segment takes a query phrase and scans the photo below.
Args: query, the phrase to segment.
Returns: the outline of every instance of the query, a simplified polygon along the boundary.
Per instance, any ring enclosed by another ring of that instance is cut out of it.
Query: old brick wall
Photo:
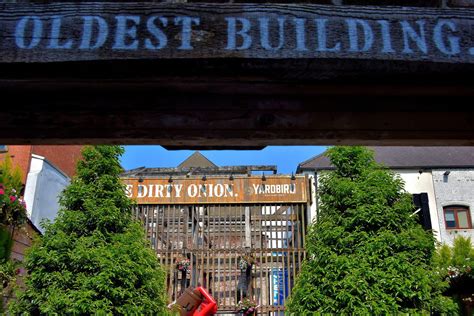
[[[45,157],[48,161],[67,175],[72,178],[75,174],[76,165],[81,156],[82,145],[8,145],[8,151],[4,153],[0,153],[0,161],[9,155],[12,159],[13,165],[20,167],[23,177],[23,182],[26,183],[26,178],[30,168],[31,156],[32,154],[36,154]]]
[[[67,175],[71,178],[75,175],[77,162],[81,157],[81,149],[84,147],[81,145],[33,145],[32,153],[45,157],[48,161]]]
[[[4,153],[0,153],[0,161],[3,161],[9,155],[12,160],[13,166],[21,168],[23,179],[23,183],[25,183],[29,168],[30,168],[30,159],[31,155],[32,147],[31,145],[11,145],[13,146],[8,145],[8,151]]]

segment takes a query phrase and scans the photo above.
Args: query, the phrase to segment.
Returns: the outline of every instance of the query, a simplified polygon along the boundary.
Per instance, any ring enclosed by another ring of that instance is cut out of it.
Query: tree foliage
[[[10,157],[6,156],[3,162],[0,162],[0,183],[5,187],[6,187],[20,191],[22,187],[22,176],[21,169],[18,167],[14,168]]]
[[[26,210],[26,206],[22,198],[22,190],[23,186],[21,169],[18,167],[14,168],[10,156],[6,156],[4,160],[0,163],[0,279],[2,300],[0,302],[0,312],[4,310],[3,301],[3,297],[8,297],[11,290],[16,281],[16,273],[19,263],[10,259],[13,242],[12,236],[13,230],[17,228],[24,229],[23,225],[27,219]]]
[[[439,247],[435,256],[435,262],[438,269],[440,277],[449,283],[449,287],[445,293],[453,298],[460,306],[471,305],[472,307],[474,300],[474,247],[470,238],[466,238],[462,236],[457,236],[454,240],[452,247],[444,244]]]
[[[78,163],[77,174],[60,199],[61,209],[54,223],[46,223],[44,236],[31,249],[26,258],[26,267],[29,273],[26,283],[26,288],[19,296],[18,303],[12,305],[11,312],[17,314],[102,315],[114,314],[121,315],[155,315],[164,313],[166,302],[164,284],[165,275],[158,262],[154,253],[146,243],[142,225],[131,218],[133,204],[125,195],[124,187],[119,178],[121,168],[118,157],[123,153],[123,148],[116,146],[86,147],[83,151],[83,159]]]
[[[372,152],[362,147],[335,147],[328,150],[328,155],[336,169],[321,176],[320,195],[320,212],[316,222],[311,225],[306,239],[307,259],[303,265],[287,307],[291,313],[302,314],[313,312],[363,314],[380,314],[406,312],[452,311],[456,307],[449,299],[440,295],[445,284],[437,278],[432,267],[432,259],[435,249],[435,242],[432,233],[424,230],[412,215],[414,209],[411,196],[403,191],[403,181],[388,170],[375,163]]]
[[[21,171],[19,167],[13,168],[10,157],[7,156],[4,161],[0,163],[0,224],[14,228],[14,227],[18,227],[25,223],[27,217],[26,212],[26,205],[22,199],[21,192],[23,187]]]

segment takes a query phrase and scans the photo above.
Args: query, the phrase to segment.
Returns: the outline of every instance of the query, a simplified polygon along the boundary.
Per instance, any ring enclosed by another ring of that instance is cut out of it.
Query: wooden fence
[[[139,205],[135,211],[135,216],[143,221],[147,236],[161,263],[167,271],[167,288],[170,300],[175,300],[187,286],[204,286],[218,302],[219,311],[236,311],[239,299],[246,297],[253,299],[261,306],[257,310],[262,314],[283,312],[285,303],[294,285],[295,278],[305,256],[304,245],[305,231],[307,223],[305,203],[294,203],[293,204],[185,205]],[[189,266],[187,271],[178,268],[178,260],[189,259]]]

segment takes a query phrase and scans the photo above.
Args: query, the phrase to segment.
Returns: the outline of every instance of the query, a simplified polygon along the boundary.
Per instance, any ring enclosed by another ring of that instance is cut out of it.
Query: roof
[[[272,171],[275,175],[278,167],[274,165],[246,165],[242,166],[226,166],[211,168],[148,168],[142,167],[126,171],[125,171],[119,176],[128,178],[133,177],[161,177],[176,176],[207,175],[229,175],[250,174],[254,171]]]
[[[195,152],[180,164],[179,164],[177,168],[181,169],[188,168],[217,168],[217,165],[216,165],[198,151],[195,151]]]
[[[30,218],[27,217],[27,224],[29,224],[35,232],[39,234],[39,235],[43,235],[43,234],[39,229],[30,219]]]
[[[375,152],[375,160],[380,163],[392,169],[409,169],[422,168],[426,169],[449,168],[474,168],[474,147],[420,147],[398,146],[394,147],[390,146],[374,146],[369,148]],[[334,168],[327,157],[324,152],[299,164],[297,172],[308,170],[325,170]]]
[[[274,165],[253,165],[231,166],[218,166],[213,163],[198,151],[196,151],[175,168],[149,168],[141,167],[126,171],[121,174],[121,177],[159,177],[201,175],[227,175],[250,174],[254,171],[272,171],[275,175],[278,167]]]

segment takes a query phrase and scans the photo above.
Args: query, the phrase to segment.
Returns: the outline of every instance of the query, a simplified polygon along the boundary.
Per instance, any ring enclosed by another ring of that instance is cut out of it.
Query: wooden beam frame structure
[[[175,148],[237,148],[276,145],[356,144],[373,145],[474,145],[474,116],[470,108],[474,94],[474,8],[457,9],[359,6],[334,6],[306,4],[220,4],[120,3],[75,3],[58,2],[42,4],[0,4],[0,94],[4,98],[0,107],[0,144],[78,144],[87,143],[158,144]]]

